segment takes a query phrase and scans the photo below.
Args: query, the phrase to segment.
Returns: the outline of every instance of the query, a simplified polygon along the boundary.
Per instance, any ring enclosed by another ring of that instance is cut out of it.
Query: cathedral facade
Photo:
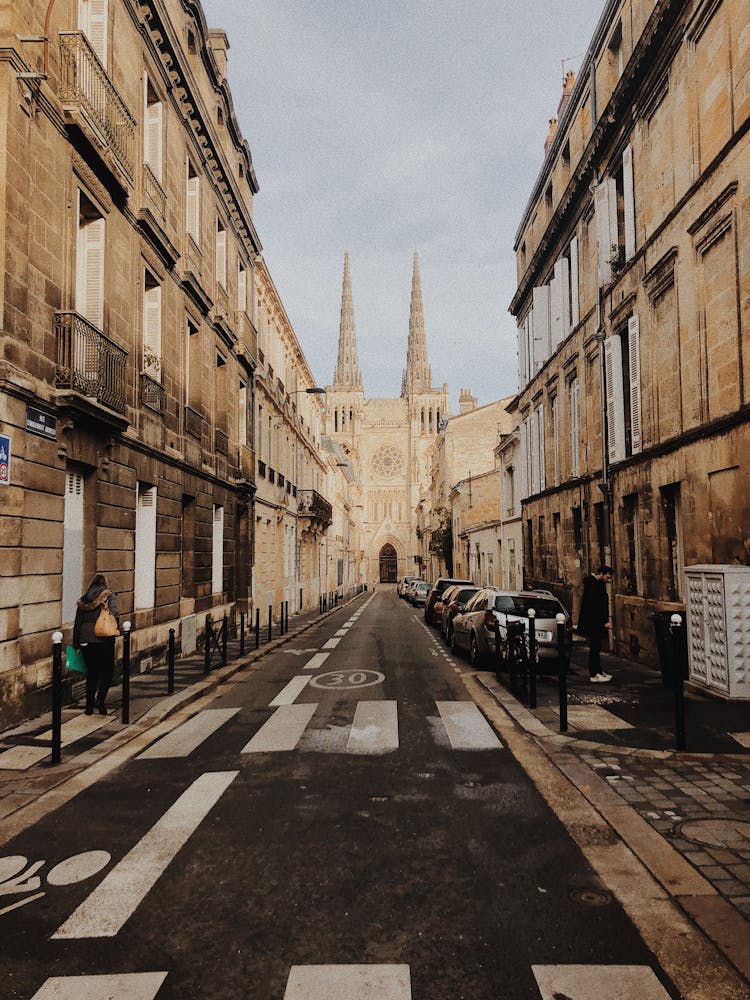
[[[337,451],[350,465],[353,476],[360,488],[364,572],[368,583],[394,583],[399,576],[420,573],[420,549],[417,538],[416,507],[429,488],[435,437],[442,420],[449,416],[448,385],[434,389],[427,353],[418,254],[414,255],[407,355],[400,398],[366,398],[358,362],[349,258],[345,256],[337,364],[332,385],[326,387],[326,432]]]

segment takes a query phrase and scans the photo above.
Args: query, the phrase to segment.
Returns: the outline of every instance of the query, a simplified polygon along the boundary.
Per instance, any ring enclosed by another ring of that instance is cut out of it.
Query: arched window
[[[338,430],[338,411],[336,408],[334,411],[334,431],[337,432]]]
[[[421,414],[421,433],[424,434],[425,430],[425,413],[424,409],[422,409]]]

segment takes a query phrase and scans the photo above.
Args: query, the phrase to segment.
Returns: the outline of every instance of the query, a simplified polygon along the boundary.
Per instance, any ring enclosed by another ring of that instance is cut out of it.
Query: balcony
[[[148,163],[143,163],[141,203],[137,213],[138,224],[144,234],[155,244],[169,267],[173,267],[180,255],[178,249],[172,242],[167,231],[167,195],[159,180],[154,173]]]
[[[252,368],[257,367],[259,355],[258,346],[258,337],[256,328],[248,316],[245,310],[238,310],[235,322],[235,329],[237,333],[239,342],[238,348],[245,348],[242,352],[247,358]]]
[[[298,490],[297,498],[298,502],[297,512],[300,517],[309,518],[314,525],[321,529],[327,528],[332,522],[332,506],[324,497],[314,490]]]
[[[239,474],[239,478],[243,481],[250,484],[254,484],[255,480],[255,452],[249,447],[242,444],[239,448],[238,460]]]
[[[136,124],[83,31],[63,31],[59,33],[61,52],[61,81],[60,98],[66,120],[79,128],[100,156],[104,164],[127,194],[133,187]]]
[[[163,385],[149,374],[145,372],[140,372],[140,396],[141,404],[146,407],[153,410],[157,413],[163,413],[165,406],[166,393]]]
[[[60,312],[55,314],[56,364],[55,385],[94,400],[119,414],[124,414],[126,409],[125,385],[127,352],[76,312]]]
[[[212,300],[204,286],[204,263],[203,254],[195,239],[190,233],[186,233],[182,263],[182,278],[183,286],[204,314],[208,314],[213,304]]]
[[[143,188],[144,202],[149,208],[154,215],[163,224],[165,219],[167,195],[158,179],[148,164],[144,164],[143,169]]]

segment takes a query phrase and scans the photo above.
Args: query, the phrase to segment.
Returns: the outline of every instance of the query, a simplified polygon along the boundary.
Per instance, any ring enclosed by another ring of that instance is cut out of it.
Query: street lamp
[[[310,394],[325,394],[327,389],[318,386],[314,386],[292,391],[287,393],[290,396],[303,393]]]

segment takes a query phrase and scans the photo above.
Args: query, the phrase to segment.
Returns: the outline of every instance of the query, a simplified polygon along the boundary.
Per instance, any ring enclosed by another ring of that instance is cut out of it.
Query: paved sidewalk
[[[322,613],[312,611],[289,617],[289,631],[281,636],[278,624],[274,624],[269,642],[267,627],[261,630],[259,649],[255,649],[255,633],[246,632],[244,656],[240,656],[239,638],[228,639],[227,648],[227,664],[222,667],[218,654],[214,653],[212,670],[205,674],[203,650],[175,661],[175,693],[167,695],[167,669],[164,663],[151,672],[130,676],[130,723],[126,725],[121,722],[122,690],[119,685],[112,688],[107,699],[108,716],[83,714],[85,691],[83,681],[74,687],[79,701],[63,708],[62,761],[54,766],[51,762],[51,712],[0,734],[0,820],[4,820],[80,772],[113,753],[188,704],[206,694],[271,651],[303,634],[352,602],[368,596],[366,592]]]

